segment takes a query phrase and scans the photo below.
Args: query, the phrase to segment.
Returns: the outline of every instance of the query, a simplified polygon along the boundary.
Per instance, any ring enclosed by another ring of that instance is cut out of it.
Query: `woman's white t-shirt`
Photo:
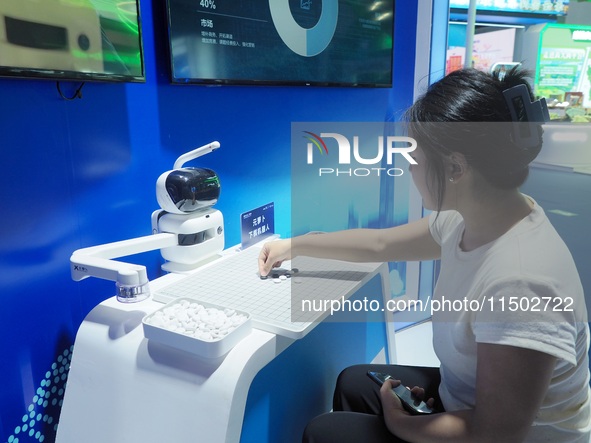
[[[589,442],[591,438],[591,408],[589,384],[589,330],[583,291],[572,256],[540,207],[535,202],[532,212],[497,240],[469,252],[461,251],[460,244],[465,225],[461,216],[457,211],[445,211],[431,214],[430,227],[432,236],[441,246],[441,268],[433,298],[440,310],[433,313],[433,333],[434,349],[441,363],[441,377],[440,394],[445,410],[450,411],[475,408],[477,343],[500,344],[540,351],[554,356],[558,359],[550,385],[526,442]]]

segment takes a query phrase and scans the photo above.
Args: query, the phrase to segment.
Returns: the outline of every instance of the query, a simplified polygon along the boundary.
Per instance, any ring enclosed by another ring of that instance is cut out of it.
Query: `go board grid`
[[[281,269],[289,271],[293,268],[292,277],[282,280],[278,283],[271,278],[264,280],[259,277],[257,260],[261,248],[251,247],[245,250],[227,255],[183,278],[155,292],[154,297],[155,301],[168,302],[182,297],[248,312],[255,328],[292,338],[301,338],[311,329],[315,322],[321,321],[328,313],[320,310],[300,310],[302,300],[345,300],[377,273],[379,264],[361,264],[305,257],[299,257],[283,263]]]

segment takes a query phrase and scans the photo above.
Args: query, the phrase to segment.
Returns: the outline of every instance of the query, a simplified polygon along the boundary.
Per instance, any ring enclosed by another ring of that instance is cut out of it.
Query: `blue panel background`
[[[383,316],[378,312],[347,313],[337,314],[319,325],[303,338],[294,343],[258,373],[251,385],[247,402],[240,443],[280,442],[285,443],[299,443],[306,424],[314,417],[332,410],[332,397],[336,380],[340,372],[348,366],[370,362],[383,349],[387,347],[386,332],[382,322]],[[354,294],[350,300],[381,300],[382,288],[380,275],[374,277]]]
[[[277,233],[289,235],[290,180],[290,126],[292,121],[380,121],[399,115],[412,100],[417,1],[397,1],[396,19],[394,88],[386,89],[170,86],[163,1],[141,1],[141,10],[147,80],[145,84],[120,84],[86,83],[81,100],[66,101],[60,98],[53,81],[0,79],[0,202],[2,206],[0,236],[0,285],[2,304],[0,311],[0,349],[3,362],[0,366],[0,442],[13,441],[53,441],[68,364],[68,357],[78,327],[91,308],[114,293],[114,283],[95,279],[74,283],[69,276],[69,256],[77,248],[150,234],[150,214],[157,206],[154,189],[157,178],[182,153],[213,140],[219,140],[223,148],[194,163],[215,169],[222,182],[222,195],[217,207],[225,216],[227,246],[240,243],[240,213],[271,201],[275,202]],[[134,262],[147,265],[150,278],[159,276],[160,254],[150,253],[133,258]],[[63,84],[66,94],[76,88],[76,84]]]

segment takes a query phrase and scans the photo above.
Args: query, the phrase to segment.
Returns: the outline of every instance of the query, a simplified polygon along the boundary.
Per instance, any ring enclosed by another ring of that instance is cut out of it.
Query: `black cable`
[[[68,97],[64,95],[61,89],[61,86],[59,80],[58,82],[57,80],[56,85],[58,92],[62,98],[66,100],[71,101],[77,98],[82,98],[82,94],[81,91],[85,83],[86,82],[82,82],[71,97]]]

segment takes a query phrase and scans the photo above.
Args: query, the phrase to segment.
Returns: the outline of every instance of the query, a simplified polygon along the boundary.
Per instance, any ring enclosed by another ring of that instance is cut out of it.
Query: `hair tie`
[[[512,120],[514,123],[513,138],[514,142],[520,146],[527,147],[535,146],[540,143],[538,131],[534,129],[541,124],[550,121],[549,113],[546,101],[543,97],[538,100],[532,102],[530,96],[528,87],[524,84],[520,84],[503,91],[503,95],[509,109]]]
[[[542,132],[541,124],[550,121],[550,117],[545,98],[541,98],[532,102],[528,87],[524,83],[507,89],[503,91],[503,95],[509,109],[512,120],[511,138],[514,143],[519,149],[519,159],[518,163],[524,168],[537,156],[541,148],[542,140]]]

